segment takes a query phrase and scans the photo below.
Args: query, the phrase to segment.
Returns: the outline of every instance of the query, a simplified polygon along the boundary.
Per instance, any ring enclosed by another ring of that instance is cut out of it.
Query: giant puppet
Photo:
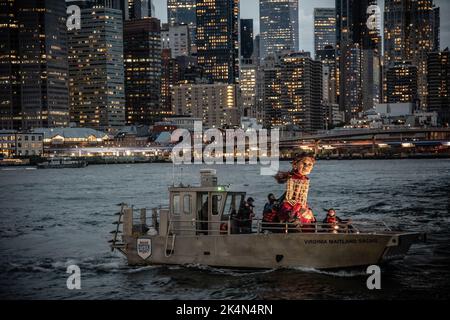
[[[285,195],[277,209],[275,209],[278,222],[284,222],[293,223],[304,231],[313,224],[316,220],[312,211],[307,202],[308,198],[309,184],[310,183],[309,176],[315,164],[315,159],[311,156],[300,156],[293,161],[292,166],[292,170],[289,172],[279,172],[274,178],[281,184],[286,184],[286,191]]]

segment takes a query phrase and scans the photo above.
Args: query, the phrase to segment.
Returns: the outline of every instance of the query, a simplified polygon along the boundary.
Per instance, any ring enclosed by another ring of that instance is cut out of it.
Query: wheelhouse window
[[[179,215],[180,213],[180,195],[178,194],[174,194],[173,197],[172,202],[173,210],[173,214],[175,215]]]
[[[187,215],[191,214],[192,208],[191,209],[192,204],[192,200],[191,195],[184,195],[183,200],[183,213]]]
[[[223,214],[225,219],[228,219],[229,215],[230,217],[234,208],[234,197],[232,194],[228,194],[225,201],[224,210]]]
[[[220,211],[223,198],[223,196],[221,195],[213,195],[212,198],[212,215],[217,215],[221,212],[218,211]]]

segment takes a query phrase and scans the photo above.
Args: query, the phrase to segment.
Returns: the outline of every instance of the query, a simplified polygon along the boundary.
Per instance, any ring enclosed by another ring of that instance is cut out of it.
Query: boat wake
[[[341,278],[349,278],[365,276],[367,275],[365,271],[356,269],[354,270],[343,270],[329,271],[303,267],[293,267],[291,268],[287,268],[287,270],[291,270],[298,271],[306,273],[311,273],[327,275],[329,276]]]
[[[242,277],[252,275],[259,275],[273,273],[279,269],[268,269],[264,270],[252,269],[240,269],[232,268],[234,269],[226,268],[220,268],[197,264],[189,264],[184,266],[185,268],[192,269],[196,269],[196,270],[209,272],[213,274],[217,274],[230,276],[235,277]]]

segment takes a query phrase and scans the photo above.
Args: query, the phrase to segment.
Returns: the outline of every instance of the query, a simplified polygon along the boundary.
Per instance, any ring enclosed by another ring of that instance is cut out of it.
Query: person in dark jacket
[[[254,199],[250,197],[247,200],[242,203],[239,210],[236,218],[237,218],[239,233],[242,234],[247,234],[252,232],[252,220],[255,215],[254,212]]]
[[[274,194],[273,195],[272,193],[268,195],[268,202],[265,204],[263,213],[263,217],[264,217],[263,221],[272,222],[273,218],[269,217],[270,216],[273,214],[274,206],[276,205],[277,201]]]

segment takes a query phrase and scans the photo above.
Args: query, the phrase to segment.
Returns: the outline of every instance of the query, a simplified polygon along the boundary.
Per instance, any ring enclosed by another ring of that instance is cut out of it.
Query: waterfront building
[[[190,36],[189,29],[187,25],[177,25],[163,24],[161,31],[161,49],[171,49],[171,57],[174,58],[180,56],[187,56],[191,54],[191,41]]]
[[[68,95],[67,32],[66,23],[66,4],[59,0],[38,1],[22,0],[0,1],[0,129],[20,129],[25,130],[35,127],[55,127],[68,125],[69,120]]]
[[[43,135],[39,133],[26,132],[22,132],[13,130],[0,130],[0,156],[6,158],[29,156],[39,156],[43,155],[44,150],[43,143]]]
[[[382,104],[377,104],[374,112],[378,117],[382,124],[388,126],[399,126],[404,128],[419,127],[436,127],[438,124],[438,112],[425,112],[416,108],[416,104],[412,103],[384,103]]]
[[[184,24],[189,26],[190,34],[190,38],[193,44],[195,44],[196,34],[196,0],[167,0],[167,9],[168,23],[171,25],[179,25]]]
[[[185,117],[180,116],[176,117],[169,117],[164,120],[179,129],[185,129],[190,131],[194,131],[195,122],[202,122],[204,118]]]
[[[409,62],[394,62],[391,66],[386,72],[387,82],[387,90],[386,95],[387,99],[387,103],[417,103],[418,96],[417,73],[418,72],[417,67]]]
[[[117,9],[113,9],[100,6],[80,10],[82,28],[69,31],[69,63],[70,103],[71,121],[79,126],[105,130],[125,124],[124,62],[123,57],[123,35],[122,12]]]
[[[260,0],[260,51],[261,59],[263,59],[269,55],[279,53],[286,50],[293,51],[299,51],[299,0]]]
[[[126,122],[129,124],[142,124],[149,125],[159,120],[168,113],[171,109],[165,109],[161,104],[161,55],[160,22],[157,18],[148,18],[137,20],[130,20],[125,22],[124,35],[125,85],[126,99]]]
[[[132,126],[127,126],[120,128],[118,132],[114,136],[113,142],[110,139],[109,143],[116,147],[121,148],[142,148],[146,147],[149,142],[150,136],[150,127],[146,125],[130,125]]]
[[[231,84],[238,83],[239,77],[239,0],[197,0],[196,6],[197,20],[197,28],[196,41],[197,47],[198,65],[203,68],[205,75],[215,82],[219,82]]]
[[[36,128],[32,130],[33,134],[41,135],[45,150],[53,149],[72,148],[79,147],[100,146],[110,140],[110,136],[104,132],[89,128],[79,128],[65,127],[63,128]]]
[[[251,59],[253,54],[254,48],[253,24],[253,19],[241,19],[240,22],[240,48],[241,52],[240,54],[242,59]]]
[[[428,88],[428,111],[433,112],[437,112],[439,117],[439,122],[443,125],[450,125],[450,52],[447,47],[444,51],[438,52],[440,51],[429,53],[428,58],[428,72],[427,76]]]
[[[189,116],[202,119],[204,125],[210,128],[219,128],[239,126],[240,112],[239,113],[240,99],[240,91],[238,85],[233,85],[222,83],[216,83],[214,84],[183,84],[173,87],[173,111],[175,115],[184,116]]]

